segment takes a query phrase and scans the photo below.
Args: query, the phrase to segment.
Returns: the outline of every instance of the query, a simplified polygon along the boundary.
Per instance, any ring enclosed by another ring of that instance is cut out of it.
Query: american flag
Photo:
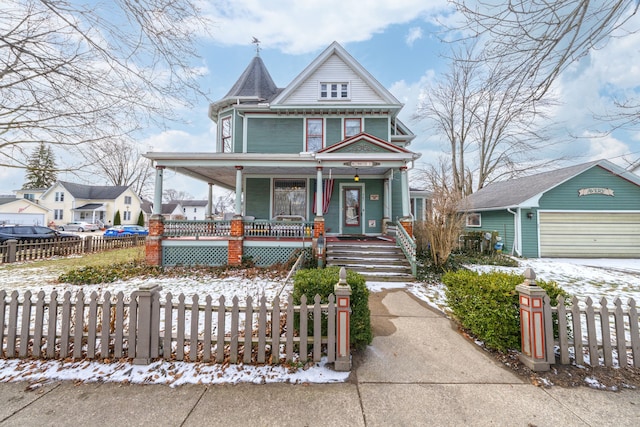
[[[323,215],[327,213],[329,208],[329,205],[333,190],[334,186],[334,180],[330,178],[328,179],[323,179]],[[316,214],[316,202],[317,192],[314,194],[313,213]]]

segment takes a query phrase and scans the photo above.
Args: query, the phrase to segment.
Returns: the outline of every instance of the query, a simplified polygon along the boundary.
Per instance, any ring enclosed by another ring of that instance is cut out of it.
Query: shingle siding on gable
[[[356,104],[380,104],[384,103],[382,99],[348,66],[336,55],[333,55],[293,93],[282,103],[285,105],[292,105],[318,103],[318,86],[320,82],[335,81],[350,83],[350,101],[337,101]]]
[[[540,209],[567,210],[640,210],[640,187],[626,180],[619,177],[600,167],[594,167],[545,193],[540,200]],[[578,190],[586,188],[609,188],[614,190],[614,197],[598,194],[579,196]]]
[[[304,150],[304,120],[301,118],[251,118],[248,122],[247,136],[248,140],[247,152],[252,153],[299,153]]]

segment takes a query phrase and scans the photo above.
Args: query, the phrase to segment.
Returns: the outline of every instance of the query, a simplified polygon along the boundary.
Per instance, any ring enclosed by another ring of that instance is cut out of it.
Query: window
[[[345,131],[344,129],[345,138],[353,136],[359,134],[361,131],[361,119],[357,118],[348,118],[344,120]]]
[[[345,82],[321,82],[319,88],[319,99],[325,99],[338,100],[340,99],[345,100],[350,98],[349,88],[349,84]]]
[[[467,214],[466,219],[466,226],[469,227],[481,227],[481,214],[477,213],[472,213],[474,214]]]
[[[24,195],[24,199],[32,201],[34,201],[35,197],[34,198],[34,194],[29,194],[25,193]]]
[[[194,208],[193,212],[196,213],[197,213],[197,208]]]
[[[322,149],[323,145],[323,119],[307,119],[306,134],[306,152],[316,152]]]
[[[131,219],[131,212],[129,211],[124,211],[123,220],[126,221],[130,221]]]
[[[60,202],[64,201],[64,192],[56,192],[55,195],[55,200],[56,202]]]
[[[298,215],[306,218],[306,179],[274,179],[273,190],[274,197],[273,208],[273,215]]]
[[[62,220],[63,218],[63,210],[61,209],[55,209],[54,212],[54,220]]]
[[[222,153],[229,153],[233,152],[232,141],[232,128],[231,117],[226,117],[222,119],[221,128]]]
[[[130,205],[132,201],[132,197],[130,196],[125,196],[124,198],[124,202],[126,205]]]

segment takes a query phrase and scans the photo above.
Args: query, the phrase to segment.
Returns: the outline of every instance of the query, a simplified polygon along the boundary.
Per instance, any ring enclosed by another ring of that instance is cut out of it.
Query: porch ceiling
[[[316,158],[315,153],[283,154],[229,153],[165,153],[151,152],[144,155],[154,161],[157,166],[163,166],[168,169],[187,176],[232,190],[235,188],[236,168],[241,166],[243,170],[243,175],[261,176],[298,177],[316,176],[316,167],[323,166],[323,176],[327,177],[331,171],[332,177],[349,176],[355,175],[356,167],[351,165],[352,161],[366,167],[358,167],[358,175],[363,178],[372,177],[384,177],[391,169],[407,165],[418,157],[413,153],[339,153],[326,154],[321,158]]]
[[[206,166],[191,166],[187,167],[167,167],[167,169],[173,170],[177,173],[185,175],[206,182],[210,182],[227,189],[233,190],[235,186],[236,171],[235,167],[223,166],[214,167]],[[243,169],[243,175],[261,176],[288,177],[305,177],[309,176],[316,177],[316,171],[315,167],[280,167],[258,166],[245,166]],[[328,177],[330,171],[333,178],[344,176],[354,176],[357,170],[353,167],[325,167],[323,170],[323,177]],[[389,167],[372,167],[370,168],[358,168],[358,175],[363,178],[368,177],[382,177],[388,173],[390,169]]]

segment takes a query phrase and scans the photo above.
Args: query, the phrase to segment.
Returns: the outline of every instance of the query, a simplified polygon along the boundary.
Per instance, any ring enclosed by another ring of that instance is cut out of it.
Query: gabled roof
[[[195,200],[187,199],[185,200],[173,200],[170,202],[177,203],[178,203],[182,205],[182,207],[197,206],[202,207],[207,206],[208,202],[207,200]]]
[[[598,160],[551,171],[489,184],[466,198],[465,203],[470,210],[484,210],[503,209],[519,207],[534,207],[541,196],[546,192],[593,167],[600,167],[633,183],[640,186],[640,177],[606,160]]]
[[[162,204],[161,211],[161,213],[166,215],[173,214],[178,208],[181,212],[182,207],[179,202],[169,202],[171,203]]]
[[[407,154],[412,152],[404,148],[387,142],[381,139],[366,133],[359,133],[340,142],[318,151],[317,154],[356,152],[406,153]]]
[[[309,65],[271,102],[272,106],[280,104],[285,100],[294,92],[315,72],[331,57],[335,55],[339,58],[357,74],[386,104],[399,106],[403,105],[359,63],[337,42],[334,42],[326,49]]]
[[[57,182],[62,186],[76,199],[103,200],[111,200],[115,199],[128,189],[130,186],[95,186],[59,181]]]
[[[9,196],[0,196],[0,205],[12,202],[18,200],[27,200],[25,199],[17,199],[14,195],[13,197]]]
[[[32,206],[41,210],[46,211],[51,211],[51,209],[41,205],[33,202],[27,199],[21,198],[12,197],[8,197],[2,196],[4,197],[0,197],[0,205],[6,205],[14,202],[23,206],[25,202],[28,206]],[[24,208],[18,212],[22,212],[26,208],[22,207]]]

